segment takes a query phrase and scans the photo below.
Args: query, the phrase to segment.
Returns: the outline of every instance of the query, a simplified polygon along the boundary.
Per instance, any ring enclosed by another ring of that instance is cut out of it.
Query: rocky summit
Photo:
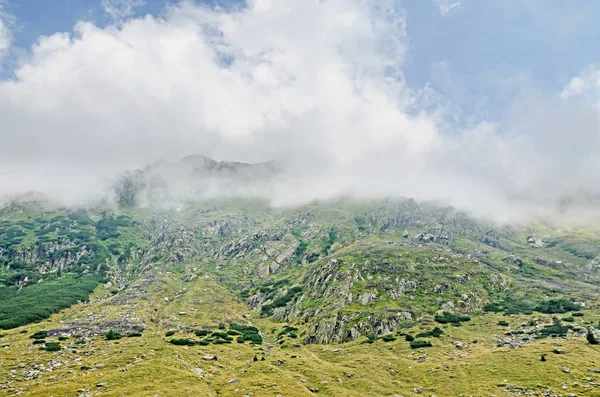
[[[268,201],[236,194],[188,196],[184,200],[170,189],[192,183],[194,194],[222,186],[248,187],[272,178],[279,172],[275,164],[222,163],[196,155],[174,164],[160,163],[126,175],[114,186],[115,199],[84,208],[56,208],[37,200],[13,200],[0,209],[0,395],[49,396],[439,396],[600,396],[600,228],[547,222],[501,225],[478,219],[453,208],[406,198],[359,200],[347,198],[290,207],[273,207]]]

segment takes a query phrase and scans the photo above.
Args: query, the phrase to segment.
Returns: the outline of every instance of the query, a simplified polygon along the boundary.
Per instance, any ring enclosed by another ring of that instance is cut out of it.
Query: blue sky
[[[600,2],[592,0],[564,1],[515,0],[510,2],[491,0],[398,0],[397,5],[405,10],[408,47],[403,72],[409,85],[414,88],[430,87],[450,109],[458,122],[496,120],[503,116],[517,97],[531,91],[558,92],[587,66],[600,63]],[[15,17],[14,45],[27,50],[40,36],[71,30],[76,21],[85,20],[104,26],[111,22],[100,0],[5,0],[5,10]],[[160,16],[167,5],[177,1],[148,0],[134,9],[133,17],[148,14]],[[198,1],[202,4],[228,6],[242,4],[235,0]]]

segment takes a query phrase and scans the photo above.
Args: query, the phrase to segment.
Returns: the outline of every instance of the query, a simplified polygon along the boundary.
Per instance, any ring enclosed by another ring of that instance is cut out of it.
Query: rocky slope
[[[535,224],[500,226],[481,221],[452,208],[406,199],[356,201],[345,199],[290,208],[275,208],[260,199],[210,198],[160,206],[150,205],[154,200],[175,198],[161,178],[175,174],[199,180],[204,193],[212,177],[220,183],[243,183],[269,177],[278,171],[272,164],[248,165],[216,162],[203,157],[189,157],[176,164],[160,163],[125,177],[117,189],[120,204],[84,209],[47,209],[35,202],[12,203],[0,210],[0,328],[7,330],[3,339],[7,359],[0,360],[0,393],[49,395],[144,394],[147,389],[169,395],[170,390],[150,385],[144,370],[161,380],[170,379],[160,368],[166,364],[181,371],[175,382],[201,395],[228,395],[243,392],[249,395],[395,395],[457,395],[482,390],[500,395],[569,395],[593,395],[598,390],[591,369],[600,367],[597,348],[600,293],[600,229]],[[431,380],[437,376],[455,383],[451,394]],[[108,361],[111,355],[117,360],[105,370],[93,363]],[[207,354],[226,358],[224,363],[201,359]],[[58,387],[67,378],[81,388]],[[519,374],[528,364],[539,373]],[[547,360],[559,362],[562,368],[548,367]],[[113,343],[107,335],[120,335]],[[44,390],[44,382],[56,385]]]

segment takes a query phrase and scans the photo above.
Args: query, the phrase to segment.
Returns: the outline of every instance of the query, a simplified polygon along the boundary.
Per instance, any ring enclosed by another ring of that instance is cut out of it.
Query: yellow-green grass
[[[11,344],[0,351],[0,384],[6,384],[11,370],[16,370],[18,379],[22,371],[29,371],[31,363],[48,365],[49,360],[59,359],[64,365],[51,371],[42,371],[36,379],[20,382],[13,380],[10,386],[32,396],[73,396],[100,391],[105,396],[243,396],[308,396],[316,394],[309,389],[318,389],[318,395],[331,396],[431,396],[503,396],[507,384],[539,391],[546,388],[555,388],[560,396],[569,393],[585,396],[600,395],[600,388],[596,388],[586,379],[594,376],[587,368],[600,368],[600,347],[588,344],[584,338],[544,339],[514,350],[496,347],[497,338],[533,316],[505,316],[497,313],[478,316],[460,326],[426,324],[404,331],[414,334],[438,325],[445,331],[441,338],[430,338],[433,347],[414,351],[401,335],[395,342],[378,341],[367,345],[362,340],[340,345],[301,345],[301,339],[287,339],[283,346],[277,342],[277,333],[284,324],[261,318],[208,277],[185,283],[166,272],[150,285],[147,299],[137,299],[126,305],[108,305],[114,297],[106,298],[106,291],[99,289],[90,304],[74,306],[44,322],[7,331],[0,344]],[[60,321],[85,318],[90,312],[112,320],[133,312],[148,325],[142,336],[109,341],[101,336],[92,337],[85,345],[77,345],[74,338],[61,342],[63,349],[59,352],[40,351],[29,336],[36,331],[65,325]],[[265,342],[261,347],[238,343],[189,347],[171,345],[165,334],[172,324],[178,324],[176,337],[200,339],[185,330],[206,326],[216,329],[220,322],[251,322],[264,332]],[[575,320],[597,323],[600,317],[585,310],[585,316]],[[535,314],[534,318],[549,323],[550,316]],[[566,354],[552,354],[558,342]],[[203,360],[205,354],[216,354],[217,361]],[[11,389],[3,389],[0,395],[12,395]],[[463,342],[463,349],[456,348],[453,341]],[[500,320],[508,321],[509,327],[497,325]],[[236,377],[241,381],[233,384],[226,383]],[[540,361],[541,354],[546,354],[547,362]],[[186,292],[175,298],[186,287]]]

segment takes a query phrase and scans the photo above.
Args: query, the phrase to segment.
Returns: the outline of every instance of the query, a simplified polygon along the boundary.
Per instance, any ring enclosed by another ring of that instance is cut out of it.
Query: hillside
[[[434,396],[486,395],[591,396],[599,394],[600,340],[600,228],[539,224],[500,226],[474,218],[453,208],[407,199],[354,200],[345,199],[280,209],[258,199],[234,197],[206,198],[161,207],[149,204],[164,196],[159,179],[173,170],[165,164],[127,175],[116,188],[118,205],[106,203],[84,209],[48,208],[39,202],[15,201],[0,210],[0,320],[2,351],[0,362],[0,395],[72,396],[168,395],[331,396]],[[196,157],[182,160],[193,168],[184,178],[256,182],[277,172],[274,164],[257,165],[259,178],[251,166]]]

